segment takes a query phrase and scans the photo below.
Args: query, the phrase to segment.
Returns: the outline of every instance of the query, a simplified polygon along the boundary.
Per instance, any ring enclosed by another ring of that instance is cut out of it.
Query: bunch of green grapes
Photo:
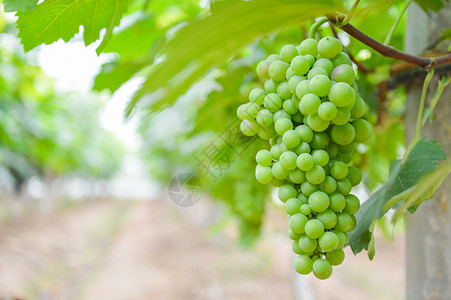
[[[361,171],[355,167],[349,166],[356,144],[367,141],[372,134],[371,125],[362,118],[366,110],[366,105],[363,99],[357,95],[357,86],[355,82],[355,72],[349,56],[343,52],[343,47],[339,40],[333,37],[325,37],[318,41],[310,38],[303,41],[299,46],[287,45],[282,48],[280,55],[274,54],[258,64],[256,71],[260,78],[265,79],[264,88],[254,88],[249,95],[249,102],[240,106],[237,112],[238,117],[242,120],[241,131],[248,136],[258,135],[262,139],[269,141],[270,150],[260,150],[256,156],[257,165],[255,175],[257,180],[263,184],[270,183],[279,188],[278,196],[285,204],[289,226],[288,234],[292,240],[292,249],[298,255],[293,263],[296,271],[302,274],[313,273],[319,279],[329,278],[332,273],[332,267],[341,264],[345,258],[343,249],[349,242],[348,232],[352,231],[356,225],[355,214],[361,205],[359,199],[351,193],[351,188],[361,182]]]

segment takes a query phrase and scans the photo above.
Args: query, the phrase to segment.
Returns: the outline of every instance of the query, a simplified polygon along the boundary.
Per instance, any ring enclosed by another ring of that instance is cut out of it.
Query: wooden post
[[[406,247],[406,299],[410,300],[423,299],[451,299],[451,181],[447,179],[434,198],[422,204],[414,215],[407,214]],[[413,2],[409,8],[408,13],[406,32],[406,51],[415,54],[420,54],[438,37],[443,29],[451,27],[451,3],[437,14],[426,14]],[[428,122],[422,131],[421,136],[428,135],[429,139],[438,140],[443,146],[449,158],[451,151],[451,87],[447,87],[435,110],[435,119],[432,124]],[[406,102],[406,140],[408,144],[415,135],[415,126],[422,87],[422,79],[414,79],[411,84],[406,90],[407,97]],[[427,99],[431,99],[437,85],[437,77],[430,84]]]

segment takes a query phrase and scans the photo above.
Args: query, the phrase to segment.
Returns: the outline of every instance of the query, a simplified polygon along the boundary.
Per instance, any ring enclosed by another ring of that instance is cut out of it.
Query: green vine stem
[[[319,19],[311,26],[309,33],[309,38],[315,39],[316,33],[319,27],[325,23],[325,22],[329,21],[327,17],[323,17]]]
[[[360,1],[361,0],[356,0],[353,5],[351,9],[347,15],[343,20],[340,25],[343,26],[349,23],[351,20],[355,12],[356,8]]]
[[[438,86],[435,94],[431,102],[429,107],[425,112],[422,122],[423,126],[425,124],[426,120],[427,120],[429,116],[431,120],[432,121],[434,109],[438,102],[444,90],[451,82],[451,77],[446,78],[446,77],[442,79],[442,80],[438,82]]]
[[[394,24],[386,38],[384,42],[384,45],[388,45],[390,44],[397,27],[402,17],[406,11],[412,1],[413,0],[406,0],[406,2],[404,6],[396,20]]]

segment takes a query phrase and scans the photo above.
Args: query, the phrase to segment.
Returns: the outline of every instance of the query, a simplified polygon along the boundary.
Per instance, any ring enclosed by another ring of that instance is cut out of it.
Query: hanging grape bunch
[[[299,46],[287,45],[282,48],[280,55],[273,54],[257,65],[257,75],[265,80],[264,89],[256,88],[249,93],[249,102],[240,106],[237,111],[238,117],[242,120],[241,131],[248,136],[257,135],[271,144],[270,150],[260,150],[257,154],[256,179],[263,184],[270,183],[275,186],[279,187],[278,196],[285,204],[289,226],[288,234],[292,240],[292,249],[298,255],[295,259],[294,266],[297,272],[303,274],[313,273],[318,279],[328,279],[332,273],[332,267],[341,264],[345,258],[343,249],[349,241],[348,233],[356,227],[356,220],[354,216],[360,206],[360,200],[354,195],[350,193],[352,188],[361,182],[360,170],[352,166],[348,166],[357,143],[365,142],[372,134],[371,125],[362,118],[366,109],[365,101],[358,96],[354,70],[349,56],[343,52],[343,47],[340,41],[333,37],[325,37],[318,41],[311,38],[304,40]]]

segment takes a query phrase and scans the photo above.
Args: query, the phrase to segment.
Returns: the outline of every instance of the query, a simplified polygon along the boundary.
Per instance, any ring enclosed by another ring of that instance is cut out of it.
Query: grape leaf
[[[163,61],[153,67],[152,71],[129,105],[127,113],[130,114],[139,99],[145,96],[150,98],[149,107],[152,111],[156,111],[175,102],[178,97],[187,91],[189,87],[214,66],[222,65],[242,48],[263,34],[272,32],[289,25],[298,25],[304,21],[325,13],[333,13],[342,8],[342,1],[330,0],[266,0],[244,1],[229,0],[215,2],[214,9],[207,17],[191,23],[179,29],[168,41],[160,56]]]
[[[448,0],[413,0],[427,13],[429,9],[435,12],[437,12],[438,11],[445,6],[445,1],[448,2]]]
[[[114,92],[121,87],[122,84],[130,79],[134,74],[140,70],[150,62],[144,59],[145,60],[118,62],[112,62],[102,65],[102,69],[100,73],[96,76],[94,83],[93,89],[100,91],[104,89],[108,89],[112,92]]]
[[[430,141],[426,142],[426,137],[424,137],[418,142],[417,142],[403,163],[402,160],[392,161],[390,167],[390,174],[386,183],[380,188],[364,203],[356,214],[357,226],[350,234],[350,245],[354,254],[360,253],[363,249],[367,249],[372,237],[371,225],[374,221],[379,219],[388,211],[389,207],[386,207],[386,203],[391,199],[405,192],[416,185],[424,176],[435,170],[437,164],[441,161],[447,159],[441,145],[434,141]]]
[[[34,9],[34,8],[38,2],[38,0],[3,0],[4,7],[4,11],[7,12],[21,11],[25,11],[29,9]]]
[[[50,44],[61,38],[67,42],[79,31],[80,24],[84,26],[84,36],[85,46],[99,39],[99,33],[101,29],[106,28],[106,34],[101,44],[97,50],[98,53],[102,50],[112,33],[114,27],[119,24],[120,19],[125,12],[128,6],[128,0],[47,0],[36,6],[34,10],[16,13],[18,17],[17,24],[19,31],[19,36],[26,52],[41,44]]]

